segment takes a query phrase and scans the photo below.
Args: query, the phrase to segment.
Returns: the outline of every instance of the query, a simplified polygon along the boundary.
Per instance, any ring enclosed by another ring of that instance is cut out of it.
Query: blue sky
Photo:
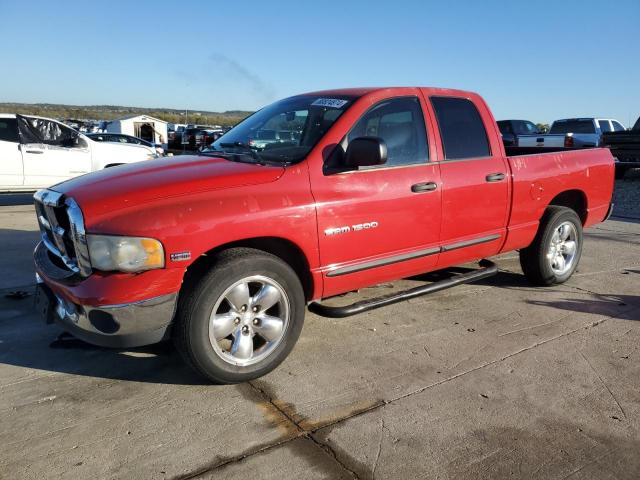
[[[317,89],[357,86],[410,85],[451,87],[472,90],[484,95],[498,118],[521,118],[547,122],[559,117],[600,115],[614,117],[626,124],[640,115],[639,0],[600,1],[402,1],[267,1],[197,2],[155,1],[56,2],[0,0],[0,29],[4,44],[1,51],[0,101],[65,103],[81,105],[106,104],[210,110],[254,109],[282,97]]]

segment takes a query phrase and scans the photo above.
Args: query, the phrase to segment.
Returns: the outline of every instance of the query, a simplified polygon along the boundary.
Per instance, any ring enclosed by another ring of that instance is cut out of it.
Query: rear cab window
[[[598,122],[601,132],[608,132],[612,131],[612,129],[608,120],[598,120]]]
[[[595,128],[594,121],[590,119],[573,119],[569,120],[559,120],[554,122],[549,132],[551,134],[585,133],[596,133]]]
[[[517,134],[522,135],[531,135],[537,133],[537,129],[536,125],[530,122],[526,121],[515,121],[514,124],[514,129]]]
[[[620,131],[625,131],[625,129],[623,125],[618,122],[614,120],[611,121],[611,122],[613,126],[613,131],[617,132]]]
[[[488,157],[492,156],[485,126],[480,114],[473,102],[467,98],[449,97],[439,97],[435,96],[430,98],[435,112],[443,146],[445,160],[457,160]]]
[[[499,121],[497,122],[500,132],[503,134],[509,134],[513,133],[511,123],[510,121]]]

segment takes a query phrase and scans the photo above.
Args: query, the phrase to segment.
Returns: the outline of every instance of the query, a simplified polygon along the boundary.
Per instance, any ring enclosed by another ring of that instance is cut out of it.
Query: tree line
[[[162,109],[110,106],[71,106],[65,105],[41,104],[0,103],[0,111],[10,113],[41,116],[63,120],[71,119],[76,120],[112,120],[137,115],[148,115],[172,123],[187,123],[209,125],[233,126],[253,112],[245,111],[211,112],[200,112],[194,113],[181,111],[169,109]]]

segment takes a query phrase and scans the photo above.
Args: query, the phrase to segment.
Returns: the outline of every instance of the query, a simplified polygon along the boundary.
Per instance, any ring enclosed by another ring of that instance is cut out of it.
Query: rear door
[[[0,189],[5,190],[16,187],[21,187],[23,184],[23,169],[22,156],[17,126],[17,122],[15,118],[0,118]]]
[[[430,160],[430,154],[421,99],[415,89],[416,95],[386,98],[376,102],[365,111],[346,134],[340,144],[343,152],[353,139],[364,136],[377,136],[387,145],[388,159],[386,164],[347,171],[313,171],[311,186],[317,209],[320,258],[324,271],[324,295],[328,296],[383,281],[430,270],[436,265],[439,252],[440,206],[440,183],[438,165]]]
[[[440,267],[496,254],[505,238],[510,192],[508,163],[494,131],[487,132],[485,125],[493,124],[493,119],[483,102],[466,98],[447,96],[431,96],[430,100],[440,135],[440,175],[443,186],[441,239],[442,249]],[[475,106],[480,105],[481,111]]]

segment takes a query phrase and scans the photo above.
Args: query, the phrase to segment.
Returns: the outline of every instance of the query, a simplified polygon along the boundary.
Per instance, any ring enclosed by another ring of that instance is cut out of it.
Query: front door
[[[429,270],[436,264],[439,252],[440,206],[440,182],[438,165],[429,161],[429,149],[421,100],[417,95],[383,100],[367,109],[336,148],[343,153],[351,140],[364,136],[380,137],[387,146],[388,158],[386,164],[347,171],[312,172],[312,190],[316,203],[318,219],[320,258],[324,276],[324,297],[356,288]]]

